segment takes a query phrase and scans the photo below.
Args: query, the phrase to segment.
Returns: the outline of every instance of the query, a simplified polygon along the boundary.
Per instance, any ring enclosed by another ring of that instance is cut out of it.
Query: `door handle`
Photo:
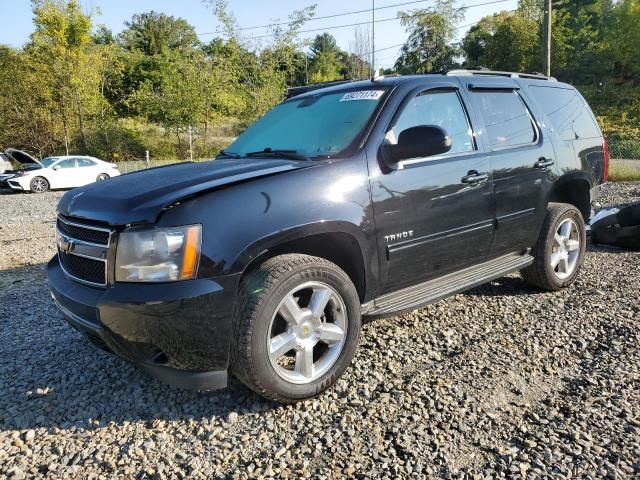
[[[482,172],[482,173],[472,170],[466,175],[461,179],[462,183],[471,184],[475,184],[483,182],[488,180],[489,176],[487,173]]]
[[[540,157],[536,163],[534,165],[535,168],[541,169],[545,169],[550,166],[554,164],[554,160],[552,159],[548,159],[544,157]]]

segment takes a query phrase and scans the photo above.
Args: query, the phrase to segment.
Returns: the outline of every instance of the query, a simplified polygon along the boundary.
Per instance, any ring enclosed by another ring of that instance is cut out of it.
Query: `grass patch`
[[[622,160],[612,159],[609,168],[609,181],[615,182],[628,181],[640,181],[640,160]]]

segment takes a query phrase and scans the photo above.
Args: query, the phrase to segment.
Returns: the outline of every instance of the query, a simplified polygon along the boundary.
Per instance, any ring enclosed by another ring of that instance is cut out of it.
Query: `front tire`
[[[286,254],[268,260],[241,281],[239,300],[234,315],[235,336],[231,351],[231,368],[234,375],[255,392],[267,398],[284,403],[291,403],[319,395],[335,383],[351,362],[357,346],[361,326],[360,303],[356,289],[347,275],[336,265],[322,258],[296,254]]]
[[[105,173],[102,173],[97,176],[96,181],[103,181],[109,179],[110,177],[109,175]]]
[[[30,188],[31,192],[38,193],[43,193],[48,191],[50,187],[49,182],[43,177],[37,176],[32,179],[30,183]]]
[[[560,203],[550,203],[547,210],[547,214],[536,244],[531,252],[535,259],[532,265],[521,271],[524,280],[531,285],[549,291],[556,291],[569,286],[575,282],[583,262],[586,248],[586,234],[584,221],[582,215],[578,209],[572,205]]]

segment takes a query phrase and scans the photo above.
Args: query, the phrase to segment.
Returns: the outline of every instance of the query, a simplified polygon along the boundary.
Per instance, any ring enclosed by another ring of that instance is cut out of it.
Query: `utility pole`
[[[544,46],[543,50],[544,52],[543,57],[544,71],[546,76],[551,76],[551,39],[552,27],[551,23],[552,15],[552,0],[544,0],[544,23],[543,27],[544,33]]]
[[[372,0],[372,30],[371,53],[371,77],[373,78],[375,75],[375,0]]]

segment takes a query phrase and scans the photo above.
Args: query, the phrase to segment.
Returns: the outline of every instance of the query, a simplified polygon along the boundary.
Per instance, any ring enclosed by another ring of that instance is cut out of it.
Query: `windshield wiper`
[[[303,154],[299,153],[295,150],[291,150],[273,149],[268,147],[260,151],[250,152],[245,154],[246,157],[257,157],[261,156],[278,157],[283,157],[288,159],[297,160],[309,160],[309,157]]]
[[[234,152],[226,151],[227,150],[222,150],[216,158],[220,157],[221,156],[226,156],[231,158],[238,159],[242,158],[242,156]]]

